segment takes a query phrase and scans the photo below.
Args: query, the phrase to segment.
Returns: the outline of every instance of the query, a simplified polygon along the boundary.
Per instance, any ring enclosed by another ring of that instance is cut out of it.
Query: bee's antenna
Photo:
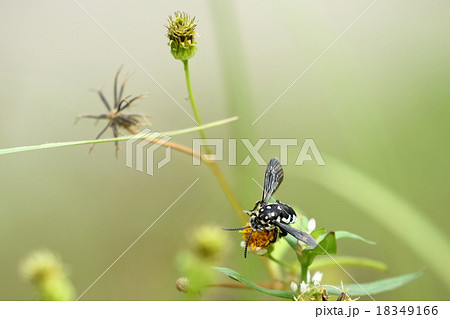
[[[237,231],[247,229],[252,227],[250,226],[244,226],[246,227],[234,228],[222,228],[223,230],[230,231]]]
[[[253,232],[253,228],[250,232],[250,233],[246,241],[244,253],[244,258],[246,258],[247,252],[249,241]]]

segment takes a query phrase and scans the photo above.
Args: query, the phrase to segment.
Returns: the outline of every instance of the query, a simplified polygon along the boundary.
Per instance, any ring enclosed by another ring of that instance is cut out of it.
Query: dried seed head
[[[176,284],[176,289],[181,292],[186,293],[190,292],[189,291],[189,280],[185,277],[181,277],[177,279]]]

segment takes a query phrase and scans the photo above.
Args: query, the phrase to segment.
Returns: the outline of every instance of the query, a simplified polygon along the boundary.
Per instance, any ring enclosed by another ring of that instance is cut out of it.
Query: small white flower
[[[308,227],[308,233],[310,233],[315,230],[316,226],[316,222],[314,218],[311,218],[308,223],[307,229]]]
[[[298,291],[298,287],[299,288],[297,283],[293,282],[291,282],[290,287],[290,288],[294,293]]]
[[[300,291],[302,294],[306,292],[307,290],[307,285],[303,280],[300,285]]]
[[[318,271],[313,275],[312,280],[313,284],[316,286],[320,285],[321,280],[323,275],[324,274]]]

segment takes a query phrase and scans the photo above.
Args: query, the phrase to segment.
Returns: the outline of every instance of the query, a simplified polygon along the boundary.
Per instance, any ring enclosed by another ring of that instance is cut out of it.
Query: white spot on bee
[[[285,223],[289,223],[290,219],[291,218],[284,218],[281,220]]]
[[[274,216],[275,216],[275,213],[273,212],[269,215]]]
[[[280,206],[277,206],[277,208],[278,210],[282,210]]]
[[[271,209],[271,206],[267,206],[266,205],[267,209]]]

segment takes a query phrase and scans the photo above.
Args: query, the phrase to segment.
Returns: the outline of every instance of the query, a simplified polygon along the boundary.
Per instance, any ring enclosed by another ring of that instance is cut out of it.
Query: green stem
[[[67,142],[47,143],[39,145],[17,147],[2,149],[0,149],[0,155],[2,155],[20,152],[53,148],[65,147],[81,145],[89,144],[106,143],[118,141],[125,141],[131,139],[143,139],[147,137],[147,136],[136,137],[135,135],[122,136],[124,137],[92,140],[76,141]],[[237,120],[237,117],[233,117],[227,119],[213,122],[200,126],[184,129],[172,131],[163,132],[158,135],[153,138],[157,138],[165,136],[171,136],[180,135],[188,133],[218,126]]]
[[[202,125],[202,123],[199,112],[197,108],[192,89],[190,77],[189,67],[188,60],[183,61],[186,80],[187,88],[189,96],[189,97],[192,107],[196,121],[198,125]],[[203,140],[207,139],[206,138],[206,134],[205,134],[204,130],[200,130],[200,134]],[[206,144],[206,146],[208,153],[210,152]]]
[[[234,209],[242,220],[246,220],[242,212],[242,207],[223,174],[216,163],[212,160],[205,161],[213,172],[216,178],[222,187],[230,202]],[[196,105],[191,84],[188,60],[183,60],[185,74],[188,93],[197,124],[202,125],[202,123],[199,112]],[[203,129],[199,130],[202,139],[206,141],[206,135]],[[210,153],[209,145],[205,145],[206,153]]]
[[[309,283],[307,282],[308,266],[306,264],[302,264],[301,262],[301,269],[300,278],[300,282],[302,282]]]
[[[204,160],[205,163],[209,166],[219,183],[227,197],[234,210],[242,221],[246,223],[247,219],[243,213],[243,209],[236,196],[225,177],[215,162],[211,160]]]
[[[277,259],[270,254],[267,255],[270,260],[283,267],[289,269],[293,269],[293,266],[282,261]]]

